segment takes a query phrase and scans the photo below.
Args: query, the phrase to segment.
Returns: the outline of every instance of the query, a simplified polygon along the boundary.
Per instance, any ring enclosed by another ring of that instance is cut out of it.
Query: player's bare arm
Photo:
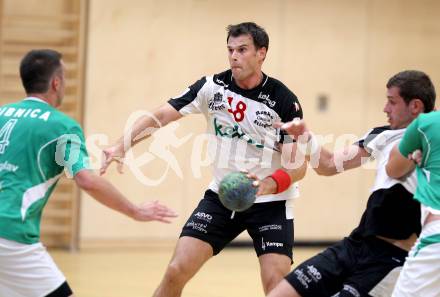
[[[169,219],[177,216],[175,212],[167,207],[157,202],[147,202],[140,205],[136,205],[131,202],[110,183],[103,178],[94,174],[92,171],[86,170],[82,170],[74,176],[75,181],[80,188],[84,190],[100,203],[110,208],[126,215],[138,221],[158,221],[166,223],[170,223]]]
[[[296,119],[287,123],[275,123],[275,127],[285,131],[294,139],[298,142],[303,143],[309,147],[310,151],[306,156],[306,160],[311,161],[312,168],[320,175],[329,176],[337,174],[347,170],[359,167],[365,162],[367,161],[370,155],[365,149],[356,145],[350,145],[334,152],[330,151],[319,145],[312,132],[308,128],[304,120]]]
[[[397,145],[395,146],[394,146],[390,153],[389,159],[387,164],[386,167],[386,171],[387,173],[390,177],[398,179],[403,177],[414,170],[415,166],[415,165],[414,161],[410,159],[403,156],[400,152]]]
[[[370,155],[365,149],[360,147],[356,145],[351,145],[342,149],[332,152],[320,146],[317,166],[313,166],[313,168],[319,175],[330,176],[335,175],[342,172],[346,170],[357,168],[363,164],[369,159]]]
[[[173,121],[179,120],[182,116],[179,112],[168,103],[166,103],[157,109],[152,116],[145,115],[137,120],[130,131],[128,131],[111,146],[103,151],[102,165],[100,170],[100,174],[104,174],[111,162],[116,161],[118,164],[118,171],[122,172],[123,159],[126,151],[127,151],[133,146],[150,136],[154,130],[162,127]]]

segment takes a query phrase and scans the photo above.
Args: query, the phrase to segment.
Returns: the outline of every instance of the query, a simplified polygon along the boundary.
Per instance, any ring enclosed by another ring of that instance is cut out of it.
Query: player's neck
[[[40,99],[46,102],[50,105],[55,107],[56,102],[56,98],[54,98],[48,94],[46,93],[43,94],[39,93],[29,93],[28,92],[27,97],[32,97]]]
[[[256,87],[261,83],[263,79],[263,75],[262,71],[260,71],[255,73],[246,79],[240,80],[235,79],[235,83],[242,89],[252,89]]]

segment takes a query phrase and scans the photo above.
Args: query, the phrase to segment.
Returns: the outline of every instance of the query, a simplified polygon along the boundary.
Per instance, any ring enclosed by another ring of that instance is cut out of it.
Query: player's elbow
[[[399,170],[395,170],[397,169],[393,167],[392,164],[390,164],[388,163],[385,168],[386,170],[387,175],[392,178],[397,179],[401,178],[403,174],[400,173]]]
[[[96,185],[96,184],[94,180],[95,175],[91,172],[88,170],[83,170],[78,173],[74,176],[75,181],[79,188],[88,192],[94,190]]]

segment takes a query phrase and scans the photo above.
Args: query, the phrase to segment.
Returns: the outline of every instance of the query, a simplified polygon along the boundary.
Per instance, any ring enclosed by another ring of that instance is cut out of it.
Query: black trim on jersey
[[[188,91],[179,97],[173,98],[167,102],[171,105],[178,111],[184,107],[189,104],[196,98],[198,93],[202,87],[203,87],[206,82],[206,77],[203,77],[192,85],[190,86]]]
[[[369,143],[370,142],[376,137],[383,132],[390,130],[391,130],[391,127],[389,126],[382,126],[380,127],[376,127],[372,129],[371,130],[364,138],[354,143],[356,145],[367,150],[367,147]]]
[[[228,70],[221,73],[214,75],[213,78],[214,83],[218,84],[231,91],[249,99],[264,104],[276,112],[284,123],[292,120],[297,117],[302,119],[303,117],[302,109],[297,96],[286,87],[283,83],[278,80],[268,76],[263,73],[263,78],[261,83],[253,89],[243,89],[238,86],[233,79],[231,70]]]
[[[62,285],[61,285],[55,290],[49,294],[44,297],[68,297],[72,295],[73,293],[70,287],[67,282],[66,280]]]
[[[397,184],[387,189],[380,189],[373,192],[369,198],[366,209],[363,214],[359,225],[352,233],[353,236],[358,236],[365,237],[377,235],[393,239],[401,240],[406,239],[415,233],[419,236],[421,229],[421,224],[420,203],[413,198],[413,194],[406,190],[402,184]]]

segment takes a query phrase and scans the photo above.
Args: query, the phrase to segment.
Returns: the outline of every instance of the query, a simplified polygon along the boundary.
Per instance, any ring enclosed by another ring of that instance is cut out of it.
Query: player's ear
[[[421,99],[415,98],[417,99],[412,99],[410,102],[410,108],[412,113],[418,115],[416,114],[423,113],[425,109],[424,104]]]
[[[258,57],[262,60],[260,61],[264,61],[266,57],[267,51],[266,47],[262,47],[258,49],[257,52]]]
[[[57,75],[53,75],[53,76],[50,80],[50,88],[53,90],[57,91],[59,89],[60,85],[61,82],[59,77]]]

